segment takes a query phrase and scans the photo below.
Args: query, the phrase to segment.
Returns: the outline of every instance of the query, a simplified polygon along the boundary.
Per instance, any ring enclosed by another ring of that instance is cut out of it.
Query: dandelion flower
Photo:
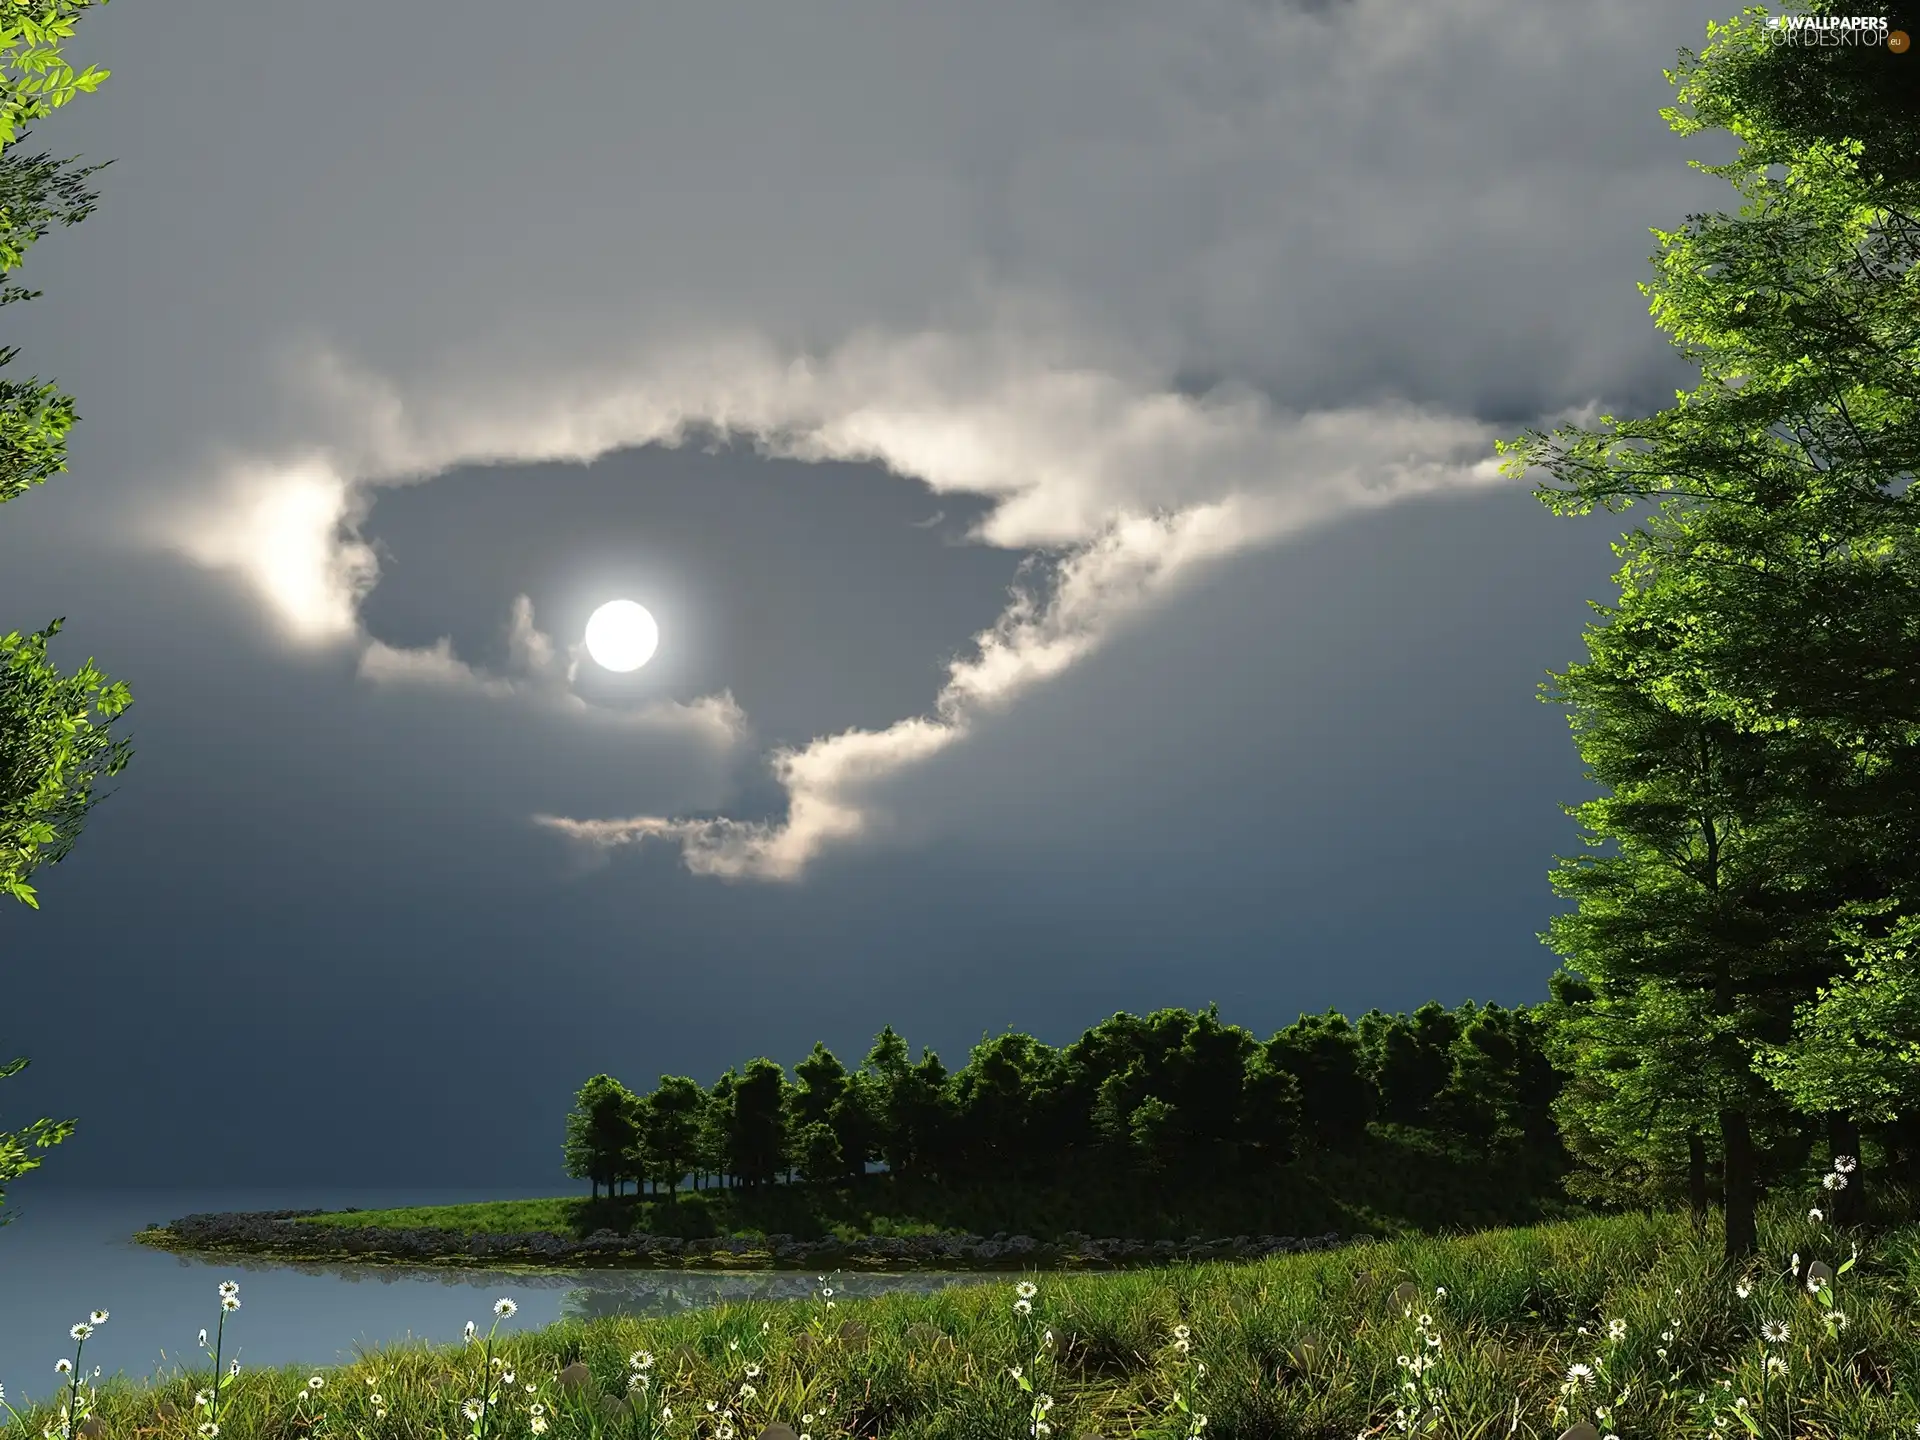
[[[1788,1363],[1784,1356],[1776,1354],[1767,1356],[1766,1368],[1769,1373],[1785,1373],[1788,1368]]]
[[[218,1294],[222,1299],[236,1297],[238,1292],[238,1283],[229,1280],[220,1282],[218,1286]]]
[[[834,1292],[831,1287],[827,1287],[822,1290],[823,1297],[831,1297]]]
[[[515,1377],[515,1373],[511,1370],[505,1370],[502,1376],[502,1382],[507,1385],[514,1383]]]
[[[516,1303],[510,1298],[503,1297],[495,1302],[494,1312],[497,1317],[506,1318],[513,1316],[517,1309]]]
[[[199,1332],[199,1343],[203,1348],[207,1342],[207,1332],[203,1327]]]
[[[384,1407],[386,1403],[383,1397],[376,1392],[370,1396],[370,1402],[376,1409]]]
[[[1824,1188],[1830,1191],[1838,1191],[1846,1188],[1848,1182],[1845,1174],[1836,1171],[1823,1177],[1822,1183]]]
[[[651,1367],[654,1362],[654,1357],[649,1351],[641,1350],[633,1353],[630,1357],[630,1364],[633,1368],[643,1370]]]
[[[538,1402],[535,1402],[529,1406],[529,1415],[537,1417],[544,1415],[545,1411],[545,1406]]]
[[[199,1434],[211,1440],[219,1435],[219,1426],[215,1423],[210,1421],[202,1423],[199,1427]]]
[[[1752,1290],[1751,1283],[1744,1278],[1737,1283],[1735,1288],[1737,1296],[1742,1299],[1750,1297]]]
[[[1608,1323],[1608,1335],[1610,1340],[1617,1342],[1624,1339],[1627,1328],[1626,1321],[1616,1318]]]
[[[1844,1330],[1849,1322],[1848,1317],[1844,1311],[1835,1309],[1828,1312],[1827,1318],[1836,1330]]]
[[[1762,1325],[1762,1336],[1768,1343],[1784,1343],[1790,1338],[1790,1327],[1783,1321],[1769,1320]]]
[[[1436,1297],[1444,1299],[1448,1293],[1446,1286],[1437,1286],[1435,1291]]]
[[[472,1341],[476,1335],[477,1327],[473,1321],[468,1321],[465,1326],[464,1333],[465,1340]]]
[[[750,1379],[757,1378],[761,1373],[761,1366],[755,1362],[747,1366],[745,1372],[746,1376]]]
[[[194,1404],[197,1406],[204,1406],[211,1403],[212,1396],[212,1392],[204,1389],[196,1393]]]
[[[1850,1173],[1858,1166],[1855,1157],[1842,1155],[1833,1158],[1833,1167],[1835,1171],[1843,1174]]]
[[[95,1310],[90,1313],[90,1323],[97,1326],[106,1322],[109,1317],[108,1312],[104,1310]]]
[[[1032,1309],[1031,1302],[1024,1298],[1016,1300],[1013,1308],[1018,1313],[1024,1316],[1030,1314]]]
[[[544,1434],[549,1424],[543,1416],[537,1416],[530,1419],[529,1426],[532,1433],[536,1435]]]
[[[236,1358],[230,1360],[228,1374],[230,1378],[237,1376],[240,1371],[240,1363]]]
[[[735,1432],[731,1424],[722,1421],[715,1429],[716,1440],[733,1440]]]
[[[1032,1282],[1022,1281],[1017,1284],[1016,1289],[1017,1293],[1021,1298],[1030,1299],[1037,1294],[1037,1288]]]
[[[757,1388],[749,1384],[743,1384],[739,1390],[739,1394],[743,1400],[751,1400],[757,1396]]]
[[[1417,1317],[1416,1322],[1417,1328],[1426,1329],[1432,1324],[1432,1318],[1430,1314],[1423,1313]]]
[[[1570,1384],[1585,1386],[1591,1386],[1594,1376],[1594,1371],[1590,1366],[1582,1362],[1576,1362],[1569,1367],[1567,1374],[1567,1379]]]
[[[1017,1380],[1021,1378],[1022,1374],[1022,1367],[1016,1365],[1009,1368],[1009,1373],[1011,1377]]]
[[[57,1374],[69,1374],[72,1370],[72,1363],[63,1357],[56,1361],[54,1368]]]
[[[673,1417],[673,1412],[670,1405],[663,1405],[661,1409],[661,1419],[663,1423],[670,1423]]]
[[[1185,1340],[1189,1338],[1190,1334],[1190,1328],[1184,1324],[1174,1326],[1173,1333],[1176,1339]]]
[[[93,1327],[83,1322],[74,1325],[70,1330],[71,1337],[82,1342],[91,1336]]]
[[[480,1418],[482,1411],[481,1401],[475,1398],[470,1398],[464,1403],[462,1408],[465,1418],[471,1422],[477,1422]]]
[[[1818,1207],[1809,1208],[1808,1215],[1808,1220],[1818,1223],[1825,1219],[1823,1211]]]
[[[309,1378],[307,1385],[310,1390],[319,1391],[324,1385],[324,1377],[317,1373]]]
[[[241,1307],[241,1303],[236,1296],[227,1296],[221,1298],[220,1307],[223,1312],[231,1313]]]

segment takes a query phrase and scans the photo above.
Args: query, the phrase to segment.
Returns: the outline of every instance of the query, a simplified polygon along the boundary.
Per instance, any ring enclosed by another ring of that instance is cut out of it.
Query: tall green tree
[[[110,728],[131,702],[126,685],[110,681],[90,661],[70,675],[51,662],[47,645],[64,623],[57,619],[35,631],[0,634],[0,894],[38,908],[33,872],[68,855],[90,810],[102,795],[98,784],[127,765],[131,747]],[[30,248],[55,225],[70,226],[89,216],[98,197],[86,183],[101,167],[21,151],[28,125],[97,87],[109,72],[91,66],[76,74],[60,49],[94,0],[0,0],[0,307],[34,298],[40,293],[10,282]],[[66,438],[78,417],[73,399],[51,382],[0,378],[0,504],[66,470]],[[11,1182],[42,1163],[41,1152],[71,1135],[75,1122],[42,1118],[15,1132],[0,1131],[0,1202]],[[0,1079],[19,1073],[27,1062],[16,1059],[0,1069]],[[17,348],[0,345],[0,368],[16,359]]]
[[[1052,1157],[1044,1148],[1046,1101],[1059,1085],[1063,1063],[1060,1053],[1027,1034],[1009,1031],[997,1036],[988,1036],[972,1049],[967,1066],[954,1078],[953,1091],[958,1108],[957,1120],[966,1163],[975,1175],[1028,1179],[1052,1168]]]
[[[730,1171],[744,1184],[754,1188],[773,1184],[786,1164],[789,1153],[789,1087],[783,1067],[769,1058],[758,1057],[747,1064],[732,1088],[727,1140]]]
[[[700,1159],[701,1120],[706,1098],[697,1082],[688,1077],[662,1075],[657,1089],[646,1096],[640,1127],[646,1159],[645,1178],[668,1187],[670,1195],[677,1194],[678,1183],[696,1168]]]
[[[1434,1121],[1433,1106],[1453,1075],[1452,1046],[1462,1027],[1454,1015],[1435,1001],[1421,1005],[1412,1015],[1386,1015],[1376,1010],[1362,1016],[1357,1026],[1367,1074],[1378,1098],[1380,1120],[1411,1126],[1426,1126]]]
[[[1587,696],[1654,732],[1669,773],[1616,756],[1642,794],[1592,835],[1634,849],[1641,881],[1600,900],[1601,879],[1576,896],[1584,914],[1597,902],[1616,931],[1651,924],[1672,984],[1695,984],[1712,1002],[1711,1086],[1724,1097],[1720,1129],[1730,1257],[1752,1250],[1753,1117],[1768,1101],[1755,1087],[1754,1054],[1793,1041],[1791,1015],[1845,967],[1835,937],[1843,923],[1870,915],[1882,927],[1920,894],[1920,559],[1910,482],[1920,446],[1920,320],[1915,168],[1830,128],[1873,130],[1888,110],[1834,114],[1835,86],[1807,82],[1827,60],[1774,45],[1758,10],[1711,30],[1703,55],[1682,51],[1669,121],[1680,134],[1728,131],[1741,142],[1734,161],[1701,168],[1729,179],[1745,202],[1737,214],[1694,215],[1680,231],[1659,232],[1652,314],[1701,372],[1701,383],[1657,416],[1533,433],[1512,446],[1515,474],[1538,465],[1554,478],[1539,494],[1563,514],[1653,506],[1625,539],[1616,680],[1641,695]],[[1637,963],[1643,980],[1661,977],[1624,942],[1560,927],[1577,966],[1622,1002],[1636,987],[1607,981]],[[1683,822],[1663,837],[1681,850],[1661,856],[1661,806]],[[1901,63],[1882,51],[1844,64]]]
[[[1321,1015],[1302,1014],[1294,1024],[1277,1033],[1264,1045],[1268,1064],[1292,1073],[1299,1085],[1304,1126],[1319,1142],[1339,1148],[1351,1148],[1363,1139],[1374,1109],[1374,1097],[1363,1064],[1358,1032],[1344,1014],[1332,1009]]]
[[[730,1066],[714,1083],[706,1093],[700,1117],[699,1132],[699,1166],[723,1184],[732,1173],[730,1137],[733,1123],[733,1093],[739,1077]]]
[[[610,1197],[618,1181],[630,1172],[630,1158],[639,1140],[636,1096],[611,1075],[599,1074],[588,1079],[576,1094],[575,1106],[567,1118],[563,1153],[564,1173],[570,1178],[590,1180],[592,1197],[598,1199],[602,1184]]]
[[[64,623],[56,619],[40,629],[0,636],[0,891],[32,906],[38,902],[29,878],[40,866],[57,862],[70,851],[88,812],[100,797],[99,781],[121,771],[131,755],[128,743],[111,735],[111,726],[131,702],[125,685],[108,681],[90,662],[68,676],[49,659],[48,644]],[[95,89],[109,72],[91,67],[76,74],[61,54],[61,42],[72,37],[77,20],[96,0],[0,0],[0,307],[32,299],[40,293],[9,282],[32,246],[56,224],[70,227],[90,215],[98,198],[86,181],[102,167],[20,152],[26,124]],[[0,504],[65,471],[67,437],[78,417],[73,400],[53,382],[0,378]],[[0,368],[17,358],[17,347],[0,347]]]

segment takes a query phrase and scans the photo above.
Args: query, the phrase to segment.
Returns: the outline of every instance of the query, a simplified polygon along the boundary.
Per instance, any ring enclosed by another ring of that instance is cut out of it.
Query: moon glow
[[[585,632],[585,644],[592,659],[603,668],[616,672],[629,672],[644,666],[653,656],[658,644],[658,628],[652,614],[633,601],[622,599],[608,602],[594,611],[588,621]]]

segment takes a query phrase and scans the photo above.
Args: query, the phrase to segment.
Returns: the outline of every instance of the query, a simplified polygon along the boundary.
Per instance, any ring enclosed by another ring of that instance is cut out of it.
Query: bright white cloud
[[[952,667],[929,712],[878,731],[851,731],[773,753],[772,769],[788,793],[788,815],[777,823],[645,816],[612,821],[538,817],[557,831],[601,846],[661,837],[679,842],[694,870],[729,877],[795,879],[824,847],[867,834],[881,818],[871,792],[890,776],[962,739],[971,723],[1087,656],[1128,619],[1215,562],[1353,509],[1495,481],[1487,426],[1399,405],[1290,416],[1245,393],[1196,397],[1086,367],[1044,366],[1005,334],[971,342],[945,334],[888,339],[868,333],[822,359],[784,361],[763,344],[670,348],[614,381],[555,377],[538,403],[492,404],[480,383],[413,400],[329,361],[317,374],[358,427],[342,444],[372,483],[402,481],[467,463],[591,458],[626,445],[679,442],[693,426],[716,426],[750,438],[769,454],[803,459],[875,461],[939,490],[993,497],[977,538],[1003,547],[1049,549],[1051,563]],[[235,557],[299,637],[335,635],[365,589],[368,562],[347,499],[302,510],[315,533],[268,548],[229,543],[213,552]],[[561,658],[521,597],[509,635],[518,676],[487,676],[457,657],[447,642],[408,652],[364,639],[360,673],[371,681],[433,684],[490,695],[539,694],[573,702]],[[737,739],[745,722],[728,696],[639,717],[654,724],[699,717],[715,734]],[[197,522],[219,534],[219,516]]]

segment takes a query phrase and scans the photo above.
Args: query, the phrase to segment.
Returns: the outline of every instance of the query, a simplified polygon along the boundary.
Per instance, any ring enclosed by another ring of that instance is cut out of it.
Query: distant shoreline
[[[1187,1262],[1232,1260],[1325,1250],[1372,1238],[1331,1233],[1307,1237],[1263,1235],[1179,1242],[1089,1237],[1073,1231],[1053,1243],[1022,1235],[947,1235],[800,1240],[788,1235],[689,1238],[601,1231],[583,1240],[551,1232],[464,1234],[440,1229],[300,1225],[297,1221],[330,1212],[316,1210],[198,1213],[134,1234],[135,1242],[174,1253],[242,1255],[265,1259],[462,1268],[525,1266],[536,1268],[754,1271],[832,1268],[870,1270],[1102,1270]]]

